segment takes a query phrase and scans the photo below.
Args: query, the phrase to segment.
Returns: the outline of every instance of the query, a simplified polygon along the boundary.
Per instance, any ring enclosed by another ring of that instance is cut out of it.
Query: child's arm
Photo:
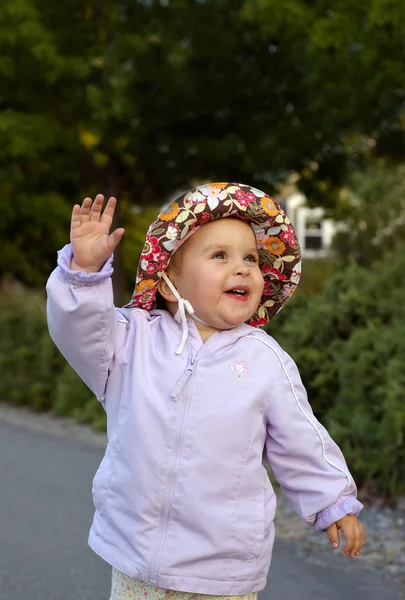
[[[317,530],[326,530],[333,524],[342,520],[348,515],[358,515],[363,505],[356,499],[356,486],[346,464],[342,452],[313,414],[296,365],[286,353],[279,354],[279,368],[269,404],[267,416],[268,420],[266,444],[266,454],[274,475],[297,513]]]
[[[110,199],[102,215],[103,196],[99,194],[91,207],[91,199],[85,199],[81,207],[77,205],[73,208],[71,230],[71,244],[64,247],[58,254],[58,266],[51,275],[47,284],[47,309],[48,325],[51,337],[67,360],[100,401],[104,400],[108,374],[116,348],[119,315],[114,306],[111,280],[112,266],[112,253],[122,237],[124,230],[119,229],[109,234],[116,203],[115,199]]]

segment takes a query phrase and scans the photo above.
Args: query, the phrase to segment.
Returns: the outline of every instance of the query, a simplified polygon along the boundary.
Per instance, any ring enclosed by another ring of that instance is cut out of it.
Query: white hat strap
[[[180,355],[183,351],[188,335],[188,328],[186,315],[186,311],[190,315],[196,320],[205,325],[208,325],[195,315],[193,307],[189,301],[181,297],[179,293],[166,274],[167,273],[163,273],[161,278],[163,278],[178,301],[178,310],[174,316],[174,319],[178,322],[182,324],[182,336],[180,344],[176,352],[177,355]]]

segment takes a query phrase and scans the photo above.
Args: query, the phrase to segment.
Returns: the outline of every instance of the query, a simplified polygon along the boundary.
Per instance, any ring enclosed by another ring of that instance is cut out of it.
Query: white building
[[[330,254],[331,244],[334,235],[336,231],[336,225],[333,220],[324,218],[324,209],[319,207],[317,208],[311,208],[306,205],[306,198],[301,192],[294,192],[289,195],[279,200],[291,221],[296,233],[301,249],[303,258],[322,258]]]

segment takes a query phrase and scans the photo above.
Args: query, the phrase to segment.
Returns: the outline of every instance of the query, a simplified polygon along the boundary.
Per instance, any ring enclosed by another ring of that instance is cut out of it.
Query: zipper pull
[[[179,379],[170,396],[175,403],[179,398],[184,390],[185,387],[194,370],[193,366],[189,365],[185,371]]]

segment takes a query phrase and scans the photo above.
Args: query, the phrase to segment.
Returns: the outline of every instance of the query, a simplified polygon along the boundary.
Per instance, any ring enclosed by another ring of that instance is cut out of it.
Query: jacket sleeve
[[[280,353],[276,352],[277,362],[275,382],[267,409],[266,455],[275,477],[297,513],[317,530],[323,530],[336,521],[348,514],[358,514],[363,506],[356,498],[357,489],[341,451],[325,429],[315,417],[307,399],[307,395],[296,366],[292,359],[280,349]]]
[[[58,265],[50,276],[46,286],[47,294],[47,316],[50,335],[57,347],[72,367],[102,403],[105,399],[105,392],[110,368],[116,351],[118,320],[123,318],[113,305],[113,294],[111,278],[113,269],[111,255],[99,272],[90,274],[83,271],[74,271],[70,269],[72,254],[71,246],[68,244],[58,252]]]

